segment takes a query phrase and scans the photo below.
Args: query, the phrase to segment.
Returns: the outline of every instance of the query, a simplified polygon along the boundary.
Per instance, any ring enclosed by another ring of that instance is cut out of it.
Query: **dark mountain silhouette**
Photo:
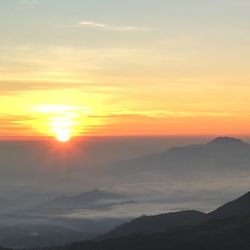
[[[151,217],[145,216],[141,217],[119,227],[95,241],[88,241],[79,243],[75,243],[61,248],[51,248],[49,249],[72,250],[126,250],[212,250],[250,250],[250,212],[249,208],[250,200],[250,192],[241,197],[220,207],[207,215],[196,211],[185,211],[177,213],[170,213]]]
[[[198,211],[184,211],[178,212],[163,214],[154,216],[143,216],[139,218],[135,219],[128,223],[119,226],[101,238],[111,238],[124,236],[134,234],[151,234],[161,232],[166,232],[179,227],[189,225],[197,225],[205,221],[206,217],[206,214]]]
[[[170,232],[147,235],[133,235],[111,239],[108,239],[97,242],[92,241],[77,243],[58,249],[71,250],[117,250],[115,249],[124,250],[197,250],[250,250],[250,239],[249,235],[250,229],[250,222],[249,217],[247,218],[222,220],[214,221],[193,227],[191,226],[179,228]]]
[[[210,213],[206,214],[198,211],[184,211],[172,213],[163,214],[154,216],[143,216],[139,218],[135,219],[130,222],[117,227],[113,230],[107,234],[102,237],[105,238],[111,238],[118,237],[135,234],[152,234],[162,232],[166,232],[182,226],[192,226],[196,225],[213,220],[219,220],[228,218],[233,217],[249,215],[250,217],[250,192],[249,192],[237,199],[222,206],[215,210]]]
[[[239,198],[224,205],[220,207],[214,211],[209,214],[210,217],[214,219],[219,219],[226,218],[230,217],[237,216],[241,215],[242,216],[250,214],[250,192],[247,193]]]

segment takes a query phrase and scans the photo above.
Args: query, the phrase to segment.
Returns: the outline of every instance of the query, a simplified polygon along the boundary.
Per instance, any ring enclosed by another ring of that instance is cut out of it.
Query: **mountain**
[[[209,214],[210,217],[214,219],[221,219],[230,217],[237,216],[241,215],[242,216],[250,214],[250,192],[247,193],[239,198],[224,205],[220,207],[214,211]]]
[[[130,235],[137,234],[143,235],[144,234],[153,234],[161,232],[167,232],[180,227],[185,226],[194,226],[206,222],[213,220],[220,220],[228,218],[233,217],[248,215],[250,216],[250,192],[233,201],[228,203],[209,213],[208,214],[197,211],[184,211],[172,213],[168,213],[159,215],[151,216],[144,216],[135,219],[129,222],[115,228],[115,229],[104,235],[100,238],[113,238]]]
[[[81,240],[85,240],[93,238],[97,236],[97,234],[94,234],[76,231],[63,227],[56,226],[50,225],[14,225],[16,226],[0,228],[0,245],[6,247],[19,249],[22,248],[31,248],[39,246],[42,247],[58,244],[56,245],[61,245]]]
[[[52,250],[94,250],[154,250],[225,250],[250,250],[250,239],[249,235],[250,229],[250,217],[247,218],[213,221],[197,226],[191,227],[193,226],[182,227],[166,233],[159,233],[148,235],[132,235],[128,236],[102,240],[103,241],[91,241],[76,243],[60,248],[49,248]]]
[[[237,145],[247,144],[241,140],[237,138],[229,137],[218,137],[216,138],[210,142],[208,143],[211,144],[239,144]]]
[[[241,176],[240,170],[249,170],[250,162],[250,145],[239,139],[231,137],[218,137],[207,143],[175,148],[159,153],[124,162],[123,168],[117,167],[117,171],[122,174],[122,178],[116,178],[119,185],[126,183],[128,192],[132,194],[132,197],[99,189],[70,196],[64,196],[44,202],[23,211],[23,216],[29,216],[38,217],[34,221],[49,223],[67,228],[73,231],[94,233],[97,231],[91,229],[93,222],[83,220],[82,215],[90,216],[92,212],[99,218],[115,215],[116,220],[118,216],[129,215],[130,211],[136,210],[136,214],[143,214],[140,206],[157,203],[157,208],[163,204],[165,208],[179,195],[186,198],[186,193],[197,191],[197,199],[207,199],[206,188],[212,185],[214,190],[219,190],[215,187],[217,183],[224,188],[221,177],[215,185],[212,178],[216,175],[206,175],[210,178],[206,184],[203,195],[199,190],[203,189],[203,180],[198,175],[199,186],[186,184],[185,179],[193,176],[200,171],[212,171],[216,174],[227,174],[230,170],[235,171],[230,173],[232,177]],[[156,216],[144,216],[122,225],[131,216],[119,222],[108,222],[104,230],[100,230],[96,233],[106,234],[94,241],[79,243],[82,249],[116,249],[126,249],[128,242],[131,249],[139,250],[141,246],[154,250],[158,240],[163,249],[172,249],[164,247],[170,245],[178,249],[186,249],[180,244],[195,245],[194,249],[203,249],[203,242],[208,241],[212,244],[226,239],[234,245],[232,235],[239,237],[236,242],[240,240],[241,234],[245,243],[244,233],[250,231],[248,227],[249,218],[248,213],[248,195],[243,198],[229,203],[208,214],[195,211],[184,211],[176,213],[163,214]],[[171,190],[172,183],[177,183],[175,178],[172,178],[171,173],[177,174],[182,182],[178,191]],[[152,186],[155,192],[145,189],[146,185],[160,181],[163,185]],[[134,182],[133,176],[145,177],[150,178],[139,182]],[[136,203],[130,199],[135,199],[139,206],[126,206],[126,203]],[[103,221],[90,217],[88,219],[104,225]],[[188,207],[178,203],[174,209]],[[133,174],[123,175],[122,171],[129,171]],[[120,204],[125,204],[121,210],[117,209]],[[133,197],[133,192],[138,191],[139,195]],[[159,175],[153,176],[151,171],[155,171]],[[210,249],[216,249],[215,245],[210,245]],[[31,240],[29,235],[25,240],[27,242]],[[140,198],[141,190],[146,191]],[[104,233],[115,227],[117,227],[108,233]],[[196,244],[198,242],[202,247],[198,248]],[[149,207],[146,213],[150,213],[150,205]],[[196,196],[192,195],[196,203]],[[162,211],[162,206],[158,211]],[[190,202],[190,196],[187,201]]]
[[[190,173],[190,170],[220,171],[221,170],[244,170],[249,169],[250,163],[250,144],[246,143],[239,139],[231,137],[218,137],[205,144],[189,145],[190,146],[172,148],[166,151],[159,153],[142,157],[127,161],[121,163],[119,169],[116,170],[122,174],[132,172],[136,174],[139,171],[154,171],[158,172],[167,171],[167,173],[177,173],[181,172]]]
[[[107,191],[98,189],[90,191],[81,193],[77,195],[59,197],[46,202],[41,203],[24,211],[24,212],[28,212],[38,214],[51,214],[56,213],[56,214],[68,212],[72,210],[79,209],[99,209],[107,207],[117,203],[119,204],[123,202],[127,201],[125,195]]]
[[[62,206],[67,206],[69,205],[79,207],[87,205],[85,204],[90,204],[95,203],[101,200],[108,200],[121,199],[125,197],[125,196],[120,194],[114,193],[111,192],[98,189],[95,189],[95,190],[84,192],[80,194],[73,196],[66,196],[57,198],[50,201],[45,204],[49,205]]]
[[[201,250],[250,250],[250,211],[249,207],[250,201],[250,192],[239,198],[222,206],[209,214],[205,214],[195,211],[185,211],[177,213],[171,213],[154,216],[144,216],[134,220],[117,228],[100,238],[94,241],[87,241],[79,243],[74,243],[58,250],[76,250],[80,249],[89,250],[117,250],[115,249],[124,250]]]
[[[206,214],[198,211],[183,211],[181,212],[177,212],[158,215],[152,216],[143,216],[139,218],[135,219],[130,222],[117,227],[113,230],[107,234],[101,238],[114,238],[134,234],[150,234],[162,232],[166,232],[179,227],[189,225],[197,225],[205,221],[206,217]]]
[[[105,216],[101,217],[91,217],[91,212],[95,213],[112,210],[113,206],[118,207],[126,206],[128,204],[134,204],[135,202],[128,199],[126,195],[99,189],[88,191],[76,195],[59,197],[46,202],[42,202],[37,205],[26,208],[14,209],[0,213],[0,218],[1,222],[0,229],[0,246],[19,248],[38,247],[58,244],[60,245],[85,239],[89,239],[95,237],[111,230],[116,226],[129,220],[127,219],[114,217],[114,218]],[[84,217],[74,215],[79,212],[88,215]]]

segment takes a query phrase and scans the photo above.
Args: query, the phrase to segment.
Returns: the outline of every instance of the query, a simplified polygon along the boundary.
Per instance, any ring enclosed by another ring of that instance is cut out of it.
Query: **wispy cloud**
[[[130,26],[121,26],[111,25],[103,23],[92,21],[81,21],[80,24],[81,27],[89,28],[93,28],[106,30],[113,31],[146,31],[150,29],[148,27]]]
[[[127,111],[123,111],[111,113],[104,115],[98,116],[100,115],[94,115],[91,117],[112,118],[119,118],[117,119],[124,118],[131,118],[133,117],[138,119],[141,118],[153,118],[157,119],[172,118],[187,118],[208,117],[212,117],[216,118],[223,117],[239,117],[243,115],[241,113],[241,115],[235,112],[230,112],[232,113],[220,111],[216,112],[203,111],[199,112],[191,112],[164,110],[166,111],[160,110],[153,110],[151,111],[143,111],[139,112]],[[248,112],[247,114],[244,115],[248,115]]]

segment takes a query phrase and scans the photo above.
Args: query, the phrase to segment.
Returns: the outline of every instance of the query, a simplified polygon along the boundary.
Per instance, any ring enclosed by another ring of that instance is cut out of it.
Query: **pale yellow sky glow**
[[[177,2],[144,0],[121,2],[107,1],[106,4],[95,1],[31,1],[4,1],[0,3],[1,24],[0,29],[3,38],[0,42],[0,137],[45,136],[56,136],[60,133],[75,137],[89,135],[172,135],[249,134],[250,120],[250,109],[248,103],[250,99],[250,55],[248,30],[250,22],[248,13],[249,7],[244,1],[219,1],[215,7],[215,1],[204,1],[204,5],[191,0],[188,5],[181,0]],[[115,14],[119,8],[123,8],[123,15],[119,17]],[[16,14],[10,18],[9,12]]]

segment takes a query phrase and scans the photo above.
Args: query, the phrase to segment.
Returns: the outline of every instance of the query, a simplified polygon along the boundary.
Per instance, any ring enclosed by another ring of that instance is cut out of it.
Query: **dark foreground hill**
[[[76,243],[62,247],[57,247],[45,248],[52,250],[115,250],[205,250],[250,250],[250,193],[248,193],[238,199],[227,204],[208,214],[204,214],[196,211],[189,211],[149,217],[145,216],[132,221],[117,228],[108,234],[94,241],[89,241]]]
[[[76,243],[63,248],[69,250],[117,250],[115,249],[124,250],[197,250],[250,250],[250,239],[249,235],[250,231],[250,222],[249,218],[243,218],[239,220],[234,219],[210,222],[196,227],[186,227],[167,233],[161,233],[150,235],[136,235],[106,240],[99,242],[94,242]]]
[[[113,238],[135,234],[148,234],[146,235],[153,234],[163,232],[168,232],[174,229],[188,225],[192,226],[200,224],[206,220],[207,216],[206,214],[198,211],[183,211],[181,212],[170,213],[153,216],[143,216],[133,220],[130,222],[117,227],[115,229],[101,237],[102,239]]]
[[[195,226],[200,225],[204,223],[217,220],[221,220],[233,217],[242,217],[246,218],[250,217],[250,192],[233,201],[229,202],[215,210],[210,213],[206,214],[198,211],[184,211],[164,214],[152,216],[143,216],[117,227],[109,233],[102,236],[102,239],[113,238],[135,234],[139,235],[149,234],[153,234],[172,231],[175,229],[186,226]]]
[[[241,215],[241,216],[250,214],[250,192],[247,193],[239,198],[224,205],[220,207],[214,211],[209,214],[213,219],[215,219],[228,218],[228,217]]]

